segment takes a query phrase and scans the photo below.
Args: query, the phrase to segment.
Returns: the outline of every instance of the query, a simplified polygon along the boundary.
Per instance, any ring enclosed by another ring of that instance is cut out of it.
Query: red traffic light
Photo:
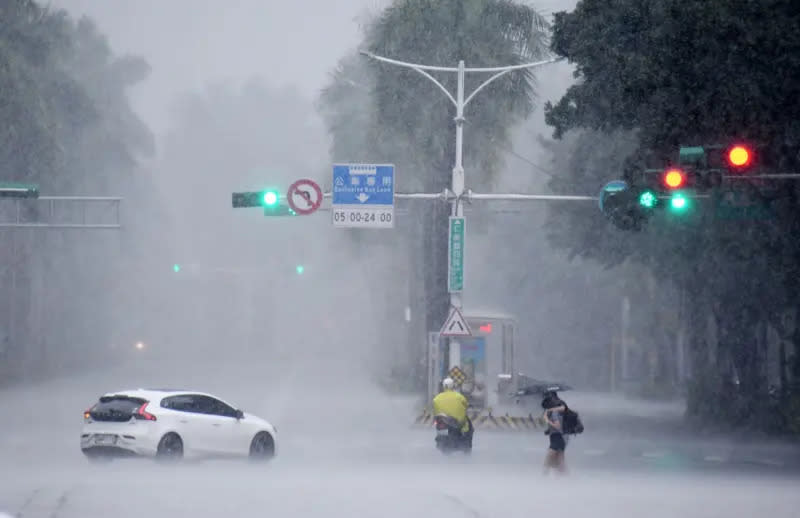
[[[664,184],[668,187],[674,189],[678,188],[684,185],[686,180],[685,174],[681,169],[673,168],[666,171],[663,177]]]
[[[730,165],[737,168],[742,168],[748,166],[752,161],[753,152],[745,146],[741,145],[735,145],[728,150],[727,156],[727,160]]]

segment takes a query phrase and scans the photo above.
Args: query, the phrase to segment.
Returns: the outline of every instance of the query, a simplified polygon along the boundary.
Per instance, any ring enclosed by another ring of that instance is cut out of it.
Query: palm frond
[[[487,14],[493,17],[497,26],[501,28],[504,39],[514,45],[515,54],[522,60],[540,59],[546,56],[548,52],[550,25],[546,18],[532,7],[509,0],[497,0],[486,3]]]

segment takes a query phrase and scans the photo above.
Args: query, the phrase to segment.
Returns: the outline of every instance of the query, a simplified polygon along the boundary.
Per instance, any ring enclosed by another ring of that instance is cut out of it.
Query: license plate
[[[100,445],[115,445],[117,441],[117,436],[112,434],[99,434],[94,436],[94,440],[95,444]]]
[[[442,436],[447,436],[448,434],[448,430],[446,429],[437,429],[437,435]]]

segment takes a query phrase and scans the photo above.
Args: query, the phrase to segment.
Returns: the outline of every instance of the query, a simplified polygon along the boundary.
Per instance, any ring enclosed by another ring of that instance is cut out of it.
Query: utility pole
[[[513,71],[533,68],[557,62],[561,59],[553,59],[518,65],[500,67],[466,68],[464,60],[460,60],[457,67],[446,67],[423,65],[386,58],[367,51],[361,50],[361,54],[377,61],[414,70],[435,84],[456,107],[455,161],[451,177],[451,193],[444,193],[445,198],[451,200],[451,217],[464,218],[463,198],[466,194],[468,199],[526,199],[520,198],[495,197],[505,195],[477,195],[481,198],[473,196],[471,191],[465,191],[465,178],[463,164],[463,126],[465,121],[464,110],[471,100],[482,90],[497,79]],[[457,73],[457,88],[455,97],[436,79],[429,72]],[[487,73],[492,75],[465,97],[465,77],[467,73]],[[451,338],[450,343],[449,367],[460,365],[460,345],[456,339]],[[450,288],[450,303],[452,307],[461,310],[463,286]],[[451,266],[448,259],[448,271]]]

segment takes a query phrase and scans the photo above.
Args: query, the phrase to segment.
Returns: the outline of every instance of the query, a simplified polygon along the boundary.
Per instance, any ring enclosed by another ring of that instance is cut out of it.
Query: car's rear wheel
[[[173,432],[171,432],[164,435],[159,442],[157,447],[156,458],[161,461],[176,461],[182,459],[183,455],[183,442],[179,435]]]
[[[258,461],[267,461],[275,456],[275,445],[274,440],[270,434],[262,431],[255,435],[251,442],[250,449],[250,459]]]

